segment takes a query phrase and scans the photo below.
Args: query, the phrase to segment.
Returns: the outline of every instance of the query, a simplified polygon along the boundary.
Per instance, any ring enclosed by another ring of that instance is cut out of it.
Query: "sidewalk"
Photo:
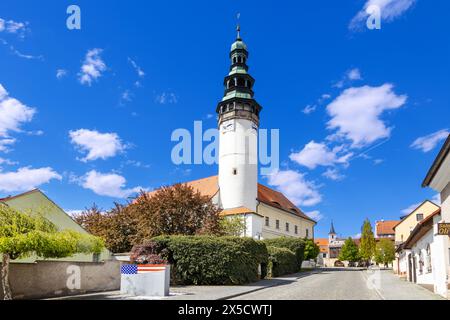
[[[363,271],[365,278],[374,285],[374,290],[376,290],[381,299],[386,300],[445,300],[444,298],[426,289],[421,286],[401,279],[393,274],[391,270],[375,270],[369,271]]]
[[[170,288],[170,297],[151,297],[139,296],[137,297],[120,294],[120,291],[113,291],[80,295],[59,297],[48,299],[51,300],[224,300],[250,293],[271,287],[285,285],[292,283],[301,278],[317,272],[318,271],[313,270],[311,271],[306,271],[287,276],[270,279],[261,280],[251,284],[246,285],[224,286],[174,286]]]

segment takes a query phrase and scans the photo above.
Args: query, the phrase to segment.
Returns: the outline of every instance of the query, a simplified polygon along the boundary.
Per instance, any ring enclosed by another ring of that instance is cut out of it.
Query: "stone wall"
[[[10,285],[14,299],[35,299],[87,293],[94,292],[117,290],[120,289],[120,261],[112,260],[98,263],[88,262],[67,262],[39,261],[35,263],[10,263]],[[3,289],[0,282],[0,299],[3,299]]]

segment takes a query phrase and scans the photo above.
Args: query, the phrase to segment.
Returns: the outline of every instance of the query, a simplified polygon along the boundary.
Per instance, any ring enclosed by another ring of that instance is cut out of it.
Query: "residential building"
[[[408,270],[408,252],[403,250],[401,245],[407,240],[411,233],[414,229],[421,221],[429,216],[438,210],[439,206],[428,200],[426,200],[408,214],[401,219],[397,224],[393,226],[395,233],[395,244],[397,249],[396,258],[393,264],[393,269],[395,273],[402,277],[406,277]]]
[[[328,239],[324,238],[315,239],[315,243],[319,246],[320,252],[317,258],[317,263],[325,267],[333,267],[338,260],[339,254],[346,239],[340,238],[338,237],[334,227],[334,223],[331,222],[330,230],[328,235]]]
[[[436,260],[433,267],[435,274],[434,282],[435,292],[440,294],[445,297],[450,297],[449,289],[450,267],[450,235],[438,234],[438,224],[450,223],[450,139],[450,135],[449,135],[428,172],[422,184],[422,187],[429,187],[438,192],[439,192],[441,200],[441,214],[435,218],[433,222],[434,237],[436,256],[441,258]]]
[[[222,216],[238,216],[244,218],[246,227],[243,236],[252,237],[258,239],[271,238],[285,236],[303,238],[314,238],[315,221],[306,215],[283,194],[268,187],[258,183],[258,134],[260,118],[262,107],[255,101],[253,88],[255,80],[248,72],[248,54],[247,47],[240,36],[240,30],[238,26],[237,38],[231,47],[230,58],[231,62],[230,71],[224,80],[224,96],[217,106],[219,134],[219,152],[218,175],[188,182],[187,183],[202,194],[210,196],[213,202],[223,209]]]
[[[399,220],[379,220],[381,221],[376,221],[375,226],[375,235],[376,239],[380,239],[385,238],[390,239],[394,241],[395,237],[395,233],[394,226],[398,224]]]
[[[56,225],[59,230],[70,229],[82,233],[87,234],[89,233],[78,224],[62,209],[54,202],[38,189],[35,189],[28,192],[0,199],[0,205],[5,205],[22,212],[35,212],[42,213],[44,217]],[[105,248],[100,255],[96,254],[88,254],[80,253],[70,257],[62,258],[53,258],[45,259],[45,261],[53,261],[84,262],[97,262],[111,259],[111,253]],[[12,263],[33,263],[43,259],[34,255],[21,259],[13,260]]]
[[[438,247],[438,241],[436,241],[436,237],[440,237],[436,233],[437,222],[441,220],[441,209],[439,209],[418,223],[411,233],[406,241],[401,245],[402,253],[406,256],[407,268],[406,279],[426,287],[434,291],[436,291],[435,283],[437,282],[439,275],[435,267],[442,258],[441,253]]]

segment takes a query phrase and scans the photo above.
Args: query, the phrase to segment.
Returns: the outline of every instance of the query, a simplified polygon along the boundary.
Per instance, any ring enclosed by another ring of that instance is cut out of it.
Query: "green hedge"
[[[281,238],[268,239],[262,240],[267,246],[271,246],[279,248],[285,248],[291,250],[295,254],[297,263],[297,268],[296,272],[300,271],[301,267],[304,258],[305,240],[297,238],[279,237]]]
[[[282,275],[294,273],[298,271],[296,255],[290,250],[285,248],[281,248],[272,246],[267,247],[269,255],[268,274],[271,277],[283,276]]]
[[[172,280],[176,283],[184,284],[207,285],[218,285],[243,284],[259,280],[258,270],[260,263],[262,266],[261,273],[261,277],[265,277],[267,268],[268,258],[268,254],[267,249],[264,243],[256,241],[250,238],[230,237],[194,236],[161,236],[149,240],[157,243],[159,249],[172,266]]]

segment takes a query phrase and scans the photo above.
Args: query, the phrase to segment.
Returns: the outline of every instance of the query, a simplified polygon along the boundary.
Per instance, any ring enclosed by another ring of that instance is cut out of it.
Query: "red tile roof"
[[[377,236],[386,235],[395,235],[395,231],[394,228],[398,223],[400,221],[396,220],[387,220],[383,221],[377,221],[376,224],[376,232]]]
[[[321,254],[322,253],[327,253],[328,251],[328,245],[329,243],[327,238],[315,238],[314,240],[315,244],[317,244],[319,246]]]

